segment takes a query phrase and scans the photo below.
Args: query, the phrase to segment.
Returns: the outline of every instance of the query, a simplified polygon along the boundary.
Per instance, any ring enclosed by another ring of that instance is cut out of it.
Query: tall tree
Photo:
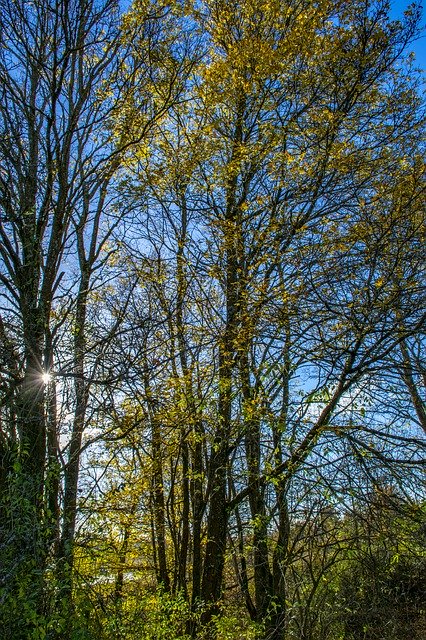
[[[117,1],[42,2],[37,4],[1,2],[2,27],[1,76],[1,251],[2,314],[18,319],[14,326],[19,336],[18,359],[11,359],[10,332],[4,332],[9,358],[8,424],[4,424],[3,448],[16,448],[17,457],[2,451],[5,467],[2,500],[9,500],[3,527],[5,545],[4,580],[16,608],[16,593],[23,593],[22,631],[11,628],[10,634],[29,633],[47,611],[44,600],[43,575],[51,542],[56,539],[63,589],[70,598],[77,491],[82,438],[91,385],[96,369],[96,359],[89,368],[86,363],[88,350],[87,309],[95,277],[99,282],[106,259],[103,249],[120,222],[114,198],[114,184],[127,150],[136,142],[140,143],[178,95],[179,56],[165,58],[164,22],[168,7],[145,6],[138,9],[138,20],[121,20]],[[62,476],[61,472],[60,432],[64,429],[58,422],[56,395],[62,389],[61,375],[73,378],[73,426]],[[126,99],[140,105],[139,129],[129,132],[123,106]],[[61,350],[69,340],[61,343],[65,326],[72,330],[72,356],[69,368]],[[60,480],[64,480],[64,503],[60,504]],[[113,321],[109,334],[118,328],[120,319]],[[8,621],[14,625],[13,606]],[[61,534],[58,519],[60,510],[62,518]],[[120,112],[119,121],[111,116]]]

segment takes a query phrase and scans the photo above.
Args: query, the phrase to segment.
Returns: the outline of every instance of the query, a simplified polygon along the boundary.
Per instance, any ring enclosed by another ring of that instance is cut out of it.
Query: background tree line
[[[135,2],[123,13],[116,1],[0,1],[2,46],[0,53],[0,299],[0,623],[5,638],[160,638],[164,637],[386,639],[423,637],[425,626],[424,400],[425,256],[424,106],[421,77],[407,51],[419,33],[420,7],[412,4],[401,21],[390,21],[387,1],[289,1]]]

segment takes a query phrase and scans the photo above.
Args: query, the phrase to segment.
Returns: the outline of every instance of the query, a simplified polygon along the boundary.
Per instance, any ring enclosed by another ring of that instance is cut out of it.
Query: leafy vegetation
[[[135,1],[125,8],[115,0],[0,0],[1,26],[0,79],[0,635],[7,640],[374,640],[421,640],[426,631],[425,408],[425,111],[422,76],[408,51],[420,32],[421,8],[415,2],[400,20],[391,20],[386,0],[275,0]]]

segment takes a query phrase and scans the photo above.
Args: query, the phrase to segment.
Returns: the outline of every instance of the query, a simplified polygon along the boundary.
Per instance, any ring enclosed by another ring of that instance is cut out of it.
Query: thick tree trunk
[[[19,436],[18,456],[12,467],[13,473],[9,481],[9,507],[8,522],[9,532],[6,559],[8,565],[6,586],[14,606],[31,612],[19,627],[29,634],[37,623],[38,616],[44,616],[46,605],[46,593],[44,581],[44,574],[49,545],[49,524],[46,510],[44,485],[46,468],[46,416],[45,393],[43,377],[44,314],[35,304],[27,306],[23,315],[24,325],[24,377],[17,395],[17,429]]]
[[[226,497],[226,472],[227,456],[223,446],[216,454],[211,464],[210,472],[213,478],[211,486],[210,505],[207,527],[207,538],[204,561],[201,591],[201,599],[206,607],[202,620],[204,624],[209,623],[213,615],[219,614],[218,602],[222,593],[223,572],[225,559],[228,516]]]
[[[229,453],[232,404],[232,374],[234,359],[237,313],[237,259],[234,249],[235,241],[234,226],[230,223],[230,230],[227,240],[227,273],[226,296],[226,322],[223,339],[219,347],[219,375],[218,422],[216,434],[212,447],[209,469],[209,511],[207,525],[207,540],[204,561],[201,592],[201,599],[207,608],[203,616],[203,623],[208,624],[213,616],[219,613],[218,602],[221,598],[229,513],[226,495],[227,467],[229,460]],[[234,222],[234,213],[230,212],[230,222]]]
[[[218,603],[221,597],[225,559],[229,510],[226,494],[227,470],[229,461],[232,412],[233,372],[237,347],[240,318],[240,285],[242,253],[242,228],[240,207],[237,203],[237,173],[232,165],[239,162],[240,147],[243,136],[243,121],[244,105],[242,101],[237,108],[237,116],[233,138],[233,147],[229,167],[229,174],[226,189],[226,209],[223,229],[224,251],[226,258],[225,303],[225,323],[222,337],[219,344],[218,371],[218,422],[209,465],[209,480],[210,496],[207,526],[207,539],[204,562],[201,593],[201,598],[207,608],[203,617],[203,622],[208,624],[213,616],[219,612]]]

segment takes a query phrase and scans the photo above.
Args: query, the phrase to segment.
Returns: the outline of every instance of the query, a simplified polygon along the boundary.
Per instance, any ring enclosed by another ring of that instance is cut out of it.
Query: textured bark
[[[211,463],[211,472],[213,477],[209,505],[209,513],[207,527],[207,538],[204,561],[201,591],[201,598],[207,607],[202,621],[207,624],[211,617],[219,612],[218,605],[222,592],[223,573],[225,558],[228,515],[226,496],[226,467],[227,459],[226,452],[222,449],[214,457]]]

